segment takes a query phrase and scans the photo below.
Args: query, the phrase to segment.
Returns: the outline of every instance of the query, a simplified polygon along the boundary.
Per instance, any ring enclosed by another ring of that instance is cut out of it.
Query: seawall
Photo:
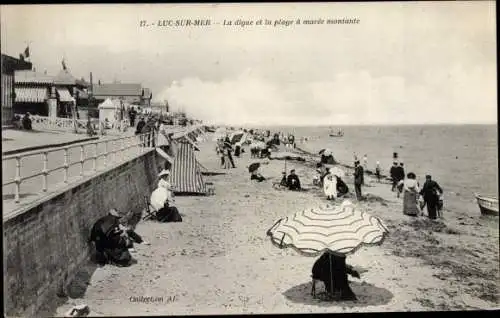
[[[163,160],[157,158],[157,152],[153,149],[126,162],[107,169],[93,176],[85,178],[40,201],[36,202],[3,221],[4,235],[4,308],[7,316],[36,316],[40,309],[52,301],[72,280],[80,266],[89,259],[91,249],[88,241],[91,227],[97,219],[107,214],[112,206],[128,214],[123,221],[134,224],[140,220],[140,214],[145,206],[144,196],[149,195],[155,186],[156,178]]]

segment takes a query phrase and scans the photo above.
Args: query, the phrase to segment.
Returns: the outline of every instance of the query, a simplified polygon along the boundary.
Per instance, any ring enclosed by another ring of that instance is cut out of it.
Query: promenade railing
[[[30,152],[5,156],[2,157],[3,183],[3,198],[12,197],[16,203],[20,202],[21,197],[46,193],[56,185],[67,184],[117,164],[126,162],[133,157],[145,152],[153,146],[154,132],[124,137],[112,138],[83,143],[76,145]]]
[[[29,115],[32,122],[32,126],[34,129],[49,130],[58,130],[71,131],[74,127],[73,119],[71,118],[51,117],[35,115]],[[83,119],[76,119],[77,129],[86,129],[87,125],[87,120]],[[99,123],[98,119],[91,119],[91,122],[94,127],[97,128]],[[15,114],[22,119],[24,115],[22,114]]]

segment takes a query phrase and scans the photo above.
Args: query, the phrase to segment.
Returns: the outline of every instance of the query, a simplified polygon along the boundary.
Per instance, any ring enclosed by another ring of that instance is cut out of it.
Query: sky
[[[350,125],[468,123],[497,123],[495,4],[492,0],[471,2],[338,3],[214,4],[42,5],[0,5],[1,53],[18,57],[29,43],[31,59],[37,71],[55,75],[60,71],[63,57],[74,77],[88,79],[91,71],[95,82],[106,82],[139,83],[150,88],[156,101],[168,101],[173,110],[181,110],[208,123],[272,125]],[[193,19],[211,20],[211,25],[182,27],[156,26],[140,27],[140,21],[176,20]],[[235,26],[237,20],[256,22],[260,19],[271,20],[272,25]],[[326,24],[327,19],[358,18],[358,24]],[[324,24],[309,25],[295,24],[297,20],[325,20]],[[274,21],[295,21],[289,26]],[[233,22],[232,26],[224,25],[224,20]]]

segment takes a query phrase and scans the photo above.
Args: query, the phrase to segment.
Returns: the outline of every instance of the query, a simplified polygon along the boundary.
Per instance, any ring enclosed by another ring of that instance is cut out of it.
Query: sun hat
[[[165,169],[163,169],[158,175],[158,177],[161,177],[166,175],[168,176],[170,175],[170,171]]]

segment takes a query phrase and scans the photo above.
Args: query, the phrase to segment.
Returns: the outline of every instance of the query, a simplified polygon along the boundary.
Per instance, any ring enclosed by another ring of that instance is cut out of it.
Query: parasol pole
[[[333,296],[333,270],[332,265],[333,267],[332,262],[332,254],[329,252],[330,273],[331,287],[331,291],[330,289],[331,295],[332,298]]]

